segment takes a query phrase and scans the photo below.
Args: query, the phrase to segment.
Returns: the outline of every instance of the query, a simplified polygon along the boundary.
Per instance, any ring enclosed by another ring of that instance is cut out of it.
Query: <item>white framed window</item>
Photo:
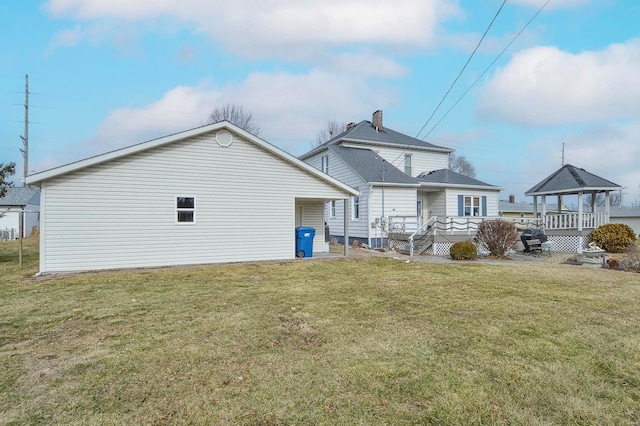
[[[330,200],[329,211],[329,217],[331,218],[335,218],[336,216],[336,200],[332,200],[331,202]]]
[[[481,216],[481,202],[480,197],[476,196],[464,196],[464,216]]]
[[[412,154],[406,154],[404,155],[405,163],[405,174],[409,175],[407,176],[412,176]]]
[[[360,203],[359,196],[355,196],[351,198],[351,220],[355,220],[359,219],[360,215],[359,206],[360,208]]]
[[[196,221],[196,204],[195,197],[186,197],[176,196],[176,224],[194,224]]]
[[[327,174],[329,173],[329,156],[327,155],[325,155],[321,157],[321,171]]]

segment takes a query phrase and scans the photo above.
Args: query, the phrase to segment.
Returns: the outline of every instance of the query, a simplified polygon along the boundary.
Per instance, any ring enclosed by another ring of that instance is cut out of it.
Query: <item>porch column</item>
[[[349,216],[349,199],[347,198],[343,200],[344,204],[344,257],[348,256],[349,238],[348,228]]]
[[[611,203],[610,196],[610,191],[605,191],[605,224],[608,224],[610,220],[610,207]]]
[[[538,223],[537,219],[538,215],[538,208],[537,195],[534,195],[533,202],[533,223],[536,224]]]
[[[543,229],[546,229],[546,218],[547,212],[546,199],[546,195],[542,195],[541,199],[542,205],[541,220],[543,225]]]
[[[578,192],[578,233],[579,231],[578,244],[577,253],[582,255],[583,251],[583,238],[582,234],[583,226],[583,192]]]

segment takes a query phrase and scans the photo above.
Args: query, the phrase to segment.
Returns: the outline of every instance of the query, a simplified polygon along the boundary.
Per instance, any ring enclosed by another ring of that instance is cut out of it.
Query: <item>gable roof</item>
[[[418,175],[417,179],[425,186],[460,187],[495,190],[499,191],[501,188],[478,180],[448,169],[440,169]]]
[[[388,162],[386,162],[373,151],[369,149],[344,147],[340,145],[334,145],[327,147],[357,174],[368,183],[379,183],[398,184],[419,186],[419,182],[414,178],[407,175]],[[383,165],[384,163],[384,175],[383,172]]]
[[[594,191],[598,192],[621,189],[619,185],[590,173],[583,169],[567,164],[527,191],[525,195],[529,196],[538,195],[569,194],[575,194],[579,192]]]
[[[13,187],[8,189],[4,197],[0,197],[0,206],[8,207],[25,206],[28,204],[39,205],[39,197],[40,193],[39,189],[30,187]]]
[[[409,149],[434,151],[448,153],[455,152],[452,149],[432,144],[424,141],[393,130],[386,127],[381,130],[377,130],[370,121],[364,120],[351,128],[344,131],[323,144],[300,156],[301,159],[305,159],[326,148],[329,146],[341,143],[356,142],[385,146],[390,146]]]
[[[95,165],[113,160],[193,137],[223,129],[227,129],[239,135],[245,140],[258,146],[268,152],[302,170],[352,195],[358,195],[358,191],[336,179],[324,173],[260,138],[225,120],[220,122],[206,125],[144,142],[102,154],[30,175],[25,181],[29,184],[33,184]]]

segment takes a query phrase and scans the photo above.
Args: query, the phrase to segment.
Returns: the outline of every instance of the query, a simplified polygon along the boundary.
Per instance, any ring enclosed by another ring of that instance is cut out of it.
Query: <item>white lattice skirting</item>
[[[551,242],[551,251],[573,253],[577,252],[580,245],[580,237],[576,236],[549,236],[547,241]],[[582,237],[582,249],[588,248],[589,239],[588,235],[587,236]]]
[[[439,242],[433,244],[430,249],[427,250],[427,254],[434,255],[444,255],[448,256],[450,253],[450,248],[455,243],[451,242]],[[479,246],[474,243],[478,250],[478,254],[481,254],[485,255],[490,253],[483,247]]]
[[[549,236],[547,241],[551,242],[551,251],[573,253],[577,252],[580,240],[578,236]],[[452,242],[440,242],[438,243],[434,243],[431,248],[427,250],[427,254],[434,255],[450,255],[450,249],[453,244]],[[589,237],[583,237],[582,246],[582,250],[588,247]],[[479,254],[490,254],[484,247],[480,247],[476,244]],[[516,251],[523,251],[524,249],[522,242],[518,242]]]

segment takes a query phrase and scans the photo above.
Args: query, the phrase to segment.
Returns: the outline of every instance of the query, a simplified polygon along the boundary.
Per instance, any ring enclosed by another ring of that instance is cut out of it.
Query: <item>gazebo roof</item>
[[[619,185],[590,173],[583,169],[567,164],[549,176],[526,192],[524,194],[528,196],[547,195],[576,194],[582,192],[602,192],[622,189]]]

